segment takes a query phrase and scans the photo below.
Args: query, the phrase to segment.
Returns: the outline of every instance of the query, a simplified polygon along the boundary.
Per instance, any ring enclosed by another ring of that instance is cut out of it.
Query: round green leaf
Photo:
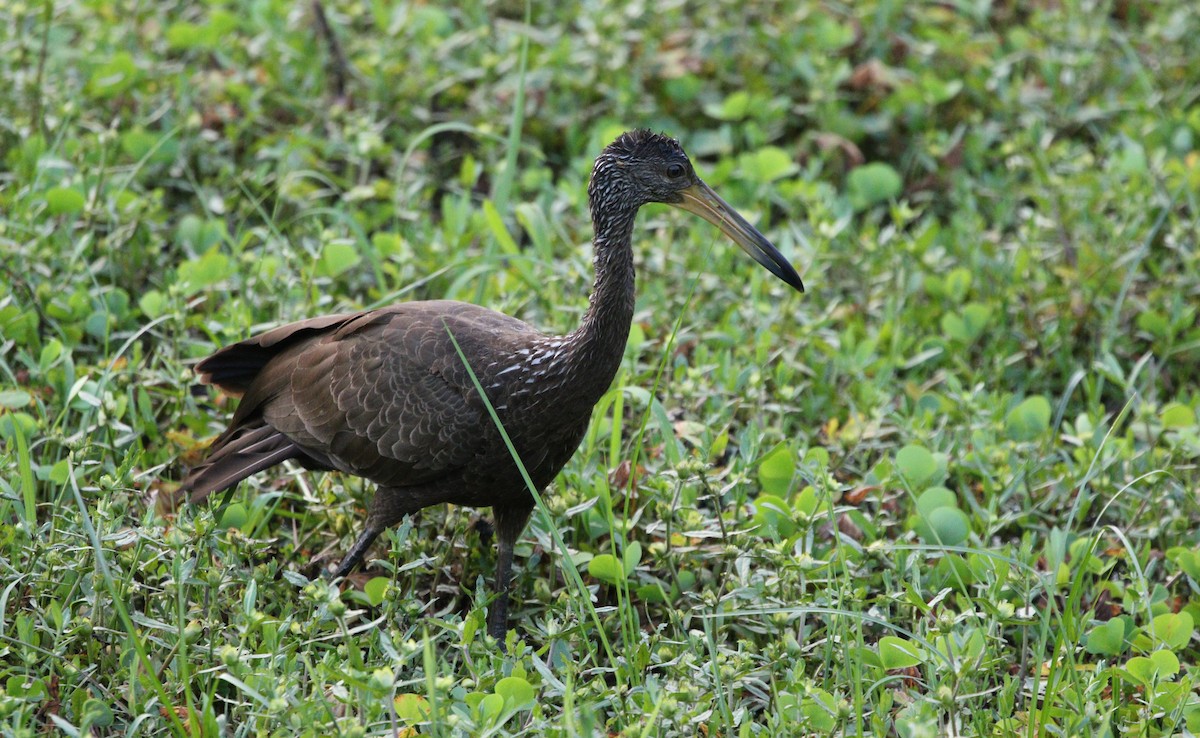
[[[11,409],[26,406],[32,402],[32,397],[27,391],[11,389],[9,390],[0,390],[0,408]]]
[[[819,688],[810,687],[801,703],[800,710],[806,721],[808,728],[821,733],[830,733],[837,728],[837,700],[829,693]]]
[[[1197,581],[1200,581],[1200,551],[1184,547],[1173,547],[1167,551],[1166,556],[1168,560],[1173,562],[1188,576]]]
[[[396,713],[398,717],[410,726],[427,720],[430,713],[430,709],[426,698],[417,694],[405,693],[396,695],[394,702]]]
[[[246,507],[243,503],[237,502],[229,505],[225,508],[217,526],[223,529],[236,528],[240,528],[245,525],[249,517]]]
[[[98,699],[93,698],[89,698],[85,700],[83,708],[84,717],[83,721],[84,725],[91,727],[108,727],[112,725],[114,718],[112,710],[108,704]]]
[[[776,538],[787,538],[795,532],[795,524],[792,519],[790,507],[786,501],[779,497],[772,495],[760,495],[755,500],[755,510],[754,521],[758,526],[761,534],[767,537]]]
[[[795,453],[790,444],[782,443],[774,448],[764,456],[758,467],[758,478],[763,491],[773,495],[786,495],[790,489],[795,472]]]
[[[162,293],[157,290],[149,290],[142,295],[138,301],[139,308],[146,317],[152,319],[159,317],[165,313],[168,303],[167,299]]]
[[[1124,622],[1118,618],[1113,618],[1107,622],[1097,626],[1088,633],[1086,640],[1086,648],[1089,653],[1107,656],[1118,656],[1124,649]]]
[[[1154,664],[1158,675],[1162,678],[1171,678],[1178,674],[1180,667],[1180,663],[1177,656],[1171,650],[1161,649],[1151,654],[1150,659]]]
[[[913,642],[894,636],[885,636],[880,639],[878,646],[880,659],[885,670],[909,668],[919,665],[924,661],[925,655],[923,649]]]
[[[483,697],[479,704],[480,711],[484,717],[489,719],[494,720],[503,712],[505,704],[504,698],[498,694],[490,694]]]
[[[1160,416],[1161,422],[1164,428],[1169,429],[1174,429],[1190,427],[1196,425],[1196,419],[1195,414],[1190,406],[1175,402],[1167,404],[1162,410]]]
[[[637,598],[641,601],[651,603],[661,603],[666,601],[666,595],[662,586],[658,584],[647,584],[638,587],[635,591]]]
[[[83,211],[85,204],[85,198],[82,192],[72,188],[62,187],[55,187],[47,191],[45,195],[48,210],[51,215],[70,215],[77,214]]]
[[[623,565],[619,564],[615,556],[608,554],[601,554],[592,558],[588,563],[588,572],[593,577],[609,584],[616,584],[625,578]]]
[[[1185,611],[1177,613],[1166,613],[1159,615],[1154,618],[1148,631],[1153,638],[1167,647],[1173,649],[1182,648],[1190,641],[1194,628],[1194,623],[1191,615]]]
[[[944,546],[957,546],[967,539],[967,535],[971,533],[971,522],[964,511],[954,508],[939,508],[929,513],[929,526],[935,536],[929,542],[936,542]]]
[[[903,185],[902,179],[896,170],[886,163],[877,162],[858,167],[851,171],[847,179],[847,190],[851,205],[857,210],[863,210],[872,206],[892,199],[901,194]]]
[[[512,709],[519,709],[533,702],[535,695],[535,690],[525,678],[514,676],[509,676],[498,681],[495,687],[495,693],[503,698],[507,706]]]
[[[28,439],[37,433],[37,422],[35,418],[27,413],[21,412],[0,413],[0,439],[8,443],[14,442],[17,432],[21,433],[24,438]]]
[[[783,149],[773,146],[766,146],[740,158],[739,163],[741,167],[749,177],[759,182],[770,182],[783,177],[795,174],[799,169],[789,154]]]
[[[1005,430],[1009,438],[1016,441],[1032,441],[1038,439],[1048,431],[1051,414],[1051,407],[1046,398],[1039,396],[1033,396],[1024,400],[1007,414],[1005,421]]]
[[[940,486],[928,488],[919,495],[916,502],[918,513],[922,516],[927,516],[938,508],[944,507],[957,508],[957,497],[950,489]]]
[[[910,445],[902,448],[896,455],[895,464],[898,471],[911,488],[918,489],[925,487],[932,479],[937,470],[937,465],[932,453],[922,446]]]
[[[731,121],[743,119],[749,112],[751,99],[749,93],[743,90],[739,90],[730,94],[718,105],[706,105],[704,109],[706,114],[719,120]]]
[[[190,295],[213,286],[235,274],[236,268],[229,257],[214,247],[198,258],[189,260],[181,264],[178,271],[179,280]]]
[[[379,606],[383,601],[390,579],[386,577],[374,577],[366,582],[363,589],[364,593],[372,606]]]
[[[1148,684],[1153,680],[1156,670],[1153,662],[1147,657],[1138,656],[1132,658],[1126,662],[1125,668],[1134,678],[1138,682],[1144,684]]]
[[[925,529],[921,531],[921,526],[918,527],[918,534],[928,543],[950,546],[961,544],[968,538],[970,528],[968,516],[959,509],[951,507],[940,507],[931,511],[925,519]]]
[[[802,491],[794,498],[792,508],[795,512],[807,518],[811,518],[817,511],[819,500],[816,490],[810,485],[806,485]]]
[[[325,245],[322,251],[318,270],[321,275],[332,277],[337,276],[347,271],[355,266],[361,261],[361,257],[355,247],[351,244],[339,242],[333,242]]]

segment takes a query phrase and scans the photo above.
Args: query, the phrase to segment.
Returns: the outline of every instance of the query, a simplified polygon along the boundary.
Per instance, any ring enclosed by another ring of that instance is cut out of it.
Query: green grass
[[[304,2],[249,3],[0,3],[0,401],[0,734],[749,736],[838,735],[1177,735],[1200,731],[1200,504],[1200,321],[1200,9],[1193,3],[852,3],[555,4],[330,2],[326,9],[351,65],[346,99],[334,99],[330,55]],[[591,280],[586,184],[593,156],[621,130],[644,125],[678,136],[708,182],[753,220],[800,268],[810,292],[795,296],[699,220],[651,206],[638,219],[638,313],[624,363],[585,440],[520,543],[507,654],[483,635],[495,552],[481,545],[472,509],[431,508],[381,537],[365,586],[339,593],[316,575],[351,545],[371,488],[357,479],[279,469],[240,485],[227,505],[170,510],[164,500],[232,410],[232,402],[192,387],[191,362],[257,329],[317,314],[429,297],[475,301],[562,333],[579,320]]]

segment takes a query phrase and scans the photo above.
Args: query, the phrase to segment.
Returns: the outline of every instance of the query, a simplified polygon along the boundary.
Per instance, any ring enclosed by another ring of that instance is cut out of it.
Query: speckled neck
[[[629,202],[627,189],[619,182],[620,163],[603,156],[597,160],[589,187],[589,203],[594,228],[593,257],[595,276],[588,308],[579,327],[568,336],[570,364],[568,379],[590,404],[596,402],[609,387],[620,365],[632,322],[635,302],[635,273],[632,248],[632,236],[635,217],[640,203]]]

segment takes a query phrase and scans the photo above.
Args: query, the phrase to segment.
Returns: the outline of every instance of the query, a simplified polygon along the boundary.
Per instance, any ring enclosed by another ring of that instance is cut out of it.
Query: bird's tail
[[[262,424],[248,427],[242,426],[218,438],[205,461],[195,468],[182,483],[178,491],[179,496],[187,495],[192,503],[199,502],[211,494],[230,488],[253,474],[280,463],[285,460],[302,456],[303,452],[292,440],[268,425]]]

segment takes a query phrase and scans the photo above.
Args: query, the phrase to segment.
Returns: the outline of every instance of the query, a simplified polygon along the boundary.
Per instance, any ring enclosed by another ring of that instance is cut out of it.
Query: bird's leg
[[[400,522],[407,515],[415,512],[431,502],[425,501],[414,503],[412,496],[398,488],[381,486],[376,491],[369,505],[365,527],[335,572],[334,577],[341,578],[347,575],[363,562],[366,553],[377,537],[386,529]]]
[[[514,545],[528,522],[533,507],[493,506],[495,528],[498,540],[498,556],[495,586],[496,596],[489,613],[488,624],[488,634],[503,643],[508,626],[508,605]]]
[[[342,561],[333,575],[334,580],[345,577],[359,565],[363,562],[366,552],[383,530],[375,527],[368,525],[360,535]]]

